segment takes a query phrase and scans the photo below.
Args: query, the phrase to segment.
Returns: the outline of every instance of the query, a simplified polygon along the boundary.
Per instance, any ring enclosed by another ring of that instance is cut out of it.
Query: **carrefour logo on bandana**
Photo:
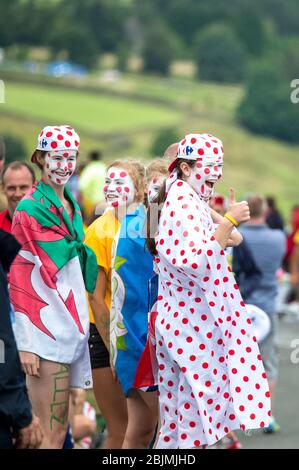
[[[41,143],[42,148],[46,148],[47,146],[47,142],[44,138]]]
[[[186,149],[186,154],[187,156],[192,154],[193,152],[193,148],[191,146],[187,146]]]

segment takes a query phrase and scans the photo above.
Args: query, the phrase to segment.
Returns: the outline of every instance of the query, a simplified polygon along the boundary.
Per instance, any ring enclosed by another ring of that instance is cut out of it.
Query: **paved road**
[[[275,416],[281,427],[281,432],[271,435],[258,431],[254,431],[251,436],[246,436],[242,433],[238,434],[240,439],[246,449],[299,449],[299,322],[282,320],[279,322],[280,328],[279,336],[280,356],[280,372],[276,398],[273,411]],[[291,344],[293,340],[297,340],[296,351],[295,346]],[[294,357],[292,363],[291,358],[292,352]],[[297,364],[293,362],[297,359]]]

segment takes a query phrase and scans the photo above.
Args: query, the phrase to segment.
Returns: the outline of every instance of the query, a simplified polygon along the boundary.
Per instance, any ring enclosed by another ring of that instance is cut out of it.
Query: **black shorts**
[[[96,324],[91,323],[90,326],[89,349],[90,353],[91,369],[111,367],[110,366],[109,352],[107,349],[95,325]]]

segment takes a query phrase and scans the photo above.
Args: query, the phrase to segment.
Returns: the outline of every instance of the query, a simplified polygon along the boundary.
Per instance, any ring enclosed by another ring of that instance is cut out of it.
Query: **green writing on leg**
[[[64,394],[69,391],[68,383],[69,367],[66,365],[60,364],[60,370],[52,375],[54,379],[54,388],[52,402],[50,406],[50,425],[51,431],[53,428],[53,421],[55,421],[63,426],[64,426],[67,420],[68,416],[68,400],[62,400],[58,397],[63,393]],[[65,381],[67,381],[67,386],[65,386]]]

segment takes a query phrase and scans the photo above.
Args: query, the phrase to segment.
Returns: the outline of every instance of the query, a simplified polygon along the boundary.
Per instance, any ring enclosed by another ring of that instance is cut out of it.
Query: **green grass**
[[[293,146],[272,139],[251,134],[239,126],[234,119],[235,111],[244,90],[239,86],[224,86],[208,83],[200,83],[187,79],[151,77],[136,75],[124,75],[118,82],[106,84],[100,83],[98,77],[91,77],[87,83],[115,92],[115,96],[90,94],[82,91],[10,83],[6,84],[6,103],[0,106],[0,125],[1,133],[17,134],[25,140],[29,156],[35,144],[36,136],[42,124],[54,122],[69,122],[77,127],[81,137],[81,154],[83,159],[86,152],[95,147],[102,148],[106,161],[122,156],[129,156],[148,161],[151,157],[150,149],[155,130],[165,126],[176,127],[180,135],[191,132],[212,132],[223,140],[225,149],[224,175],[217,189],[227,195],[230,186],[235,187],[238,197],[242,198],[251,191],[276,196],[280,207],[286,219],[292,205],[299,202],[298,180],[299,168],[299,146]],[[173,107],[163,106],[129,99],[129,94],[154,100],[162,98]],[[108,138],[101,137],[101,133],[107,133]],[[15,113],[5,115],[5,111]],[[77,82],[78,89],[81,82]]]
[[[12,112],[25,117],[49,123],[70,123],[78,128],[101,134],[113,133],[148,128],[154,128],[176,124],[181,117],[181,112],[161,106],[138,102],[123,98],[98,95],[86,92],[39,86],[26,84],[6,83],[6,100],[4,105],[4,111]]]
[[[116,92],[132,93],[154,99],[162,99],[183,108],[186,112],[190,111],[208,115],[216,115],[220,117],[227,117],[232,115],[243,93],[242,87],[238,86],[213,84],[204,82],[199,82],[184,78],[169,78],[141,75],[129,75],[123,75],[118,81],[107,83],[100,83],[100,86]],[[92,83],[96,83],[94,79]]]

